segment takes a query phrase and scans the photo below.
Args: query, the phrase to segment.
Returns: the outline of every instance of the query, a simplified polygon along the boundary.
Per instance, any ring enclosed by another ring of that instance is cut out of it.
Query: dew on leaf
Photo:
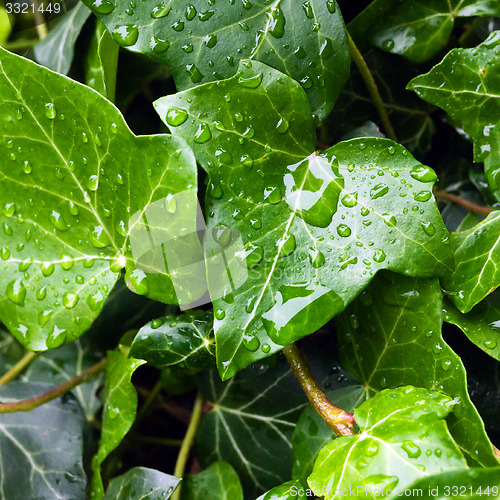
[[[261,83],[263,78],[263,74],[262,73],[258,73],[258,74],[247,77],[241,76],[239,76],[238,80],[238,84],[243,87],[246,88],[254,89],[258,87]]]
[[[433,236],[435,233],[435,227],[432,222],[422,222],[421,225],[425,233],[429,236]]]
[[[382,197],[389,192],[389,187],[385,184],[381,183],[376,185],[370,190],[370,195],[371,199],[376,199]]]
[[[16,211],[16,206],[14,203],[10,202],[4,205],[2,209],[3,214],[7,217],[11,217],[15,215]]]
[[[276,126],[276,131],[280,134],[284,134],[288,131],[289,127],[289,122],[285,119],[284,118],[280,118]]]
[[[66,330],[60,329],[55,325],[52,331],[47,338],[46,344],[49,349],[55,349],[63,345],[66,339]]]
[[[209,127],[206,123],[202,122],[201,122],[198,127],[197,131],[195,133],[193,139],[195,143],[201,144],[205,143],[211,139],[212,135],[211,131]]]
[[[405,451],[409,458],[418,458],[421,454],[421,450],[413,441],[409,440],[404,440],[401,446],[404,451]]]
[[[71,269],[73,267],[74,263],[74,258],[71,254],[61,255],[61,262],[60,264],[63,269],[63,270],[67,271]]]
[[[276,204],[282,201],[282,195],[280,190],[279,187],[275,186],[269,186],[264,189],[264,201],[269,202],[267,203]]]
[[[343,224],[339,224],[337,227],[337,232],[339,236],[344,237],[349,237],[351,234],[351,230],[347,225]]]
[[[207,35],[203,40],[205,44],[205,46],[211,49],[212,48],[216,46],[217,42],[217,36],[213,34],[209,35]]]
[[[104,227],[100,225],[95,225],[91,230],[89,236],[89,240],[94,247],[99,248],[103,248],[109,246],[111,243],[108,234],[104,229]]]
[[[50,320],[52,316],[53,310],[49,309],[47,310],[43,310],[39,312],[38,317],[38,324],[42,327],[46,325]]]
[[[96,311],[101,308],[104,303],[105,299],[101,291],[97,291],[92,294],[88,296],[86,302],[89,307],[92,311]]]
[[[127,283],[132,290],[139,295],[147,295],[150,289],[148,279],[145,273],[142,269],[135,269],[131,270],[127,270],[125,275],[125,279]]]
[[[432,194],[430,191],[421,191],[414,195],[415,202],[416,201],[425,202],[427,201],[431,198]]]
[[[8,260],[11,254],[10,249],[7,247],[5,246],[1,248],[0,253],[0,258],[5,261],[6,260]]]
[[[244,335],[246,336],[243,336],[243,344],[246,349],[252,352],[255,352],[260,346],[260,341],[257,336],[252,335],[252,336],[248,335]]]
[[[57,113],[56,110],[55,105],[52,103],[46,103],[44,107],[44,113],[47,118],[51,120],[55,119]]]
[[[139,29],[137,25],[133,24],[126,24],[119,26],[115,27],[111,32],[114,39],[120,44],[124,46],[130,46],[134,45],[137,41],[139,36]]]
[[[325,263],[325,258],[323,253],[318,249],[314,247],[310,247],[308,252],[311,265],[315,268],[321,268]]]
[[[437,176],[435,172],[430,168],[423,165],[417,165],[412,168],[410,173],[411,177],[418,181],[423,182],[431,182],[436,180]]]
[[[231,228],[219,222],[212,230],[212,236],[217,243],[222,247],[226,247],[230,244],[231,240]]]
[[[116,7],[114,3],[109,0],[94,0],[92,4],[92,9],[101,14],[108,14],[112,12],[115,8]]]
[[[26,288],[22,280],[20,278],[10,282],[7,286],[6,293],[8,300],[15,304],[19,306],[24,306],[27,292]]]
[[[175,107],[171,107],[168,111],[166,115],[166,120],[168,125],[176,127],[181,125],[187,120],[188,116],[187,112],[183,109]]]
[[[294,235],[290,233],[286,233],[281,239],[277,241],[276,245],[279,249],[279,257],[286,257],[290,255],[295,251],[296,247],[296,240]]]
[[[156,36],[152,36],[150,43],[150,47],[153,52],[157,54],[160,54],[166,52],[170,46],[170,42],[168,40],[160,38]]]
[[[54,210],[50,214],[49,218],[53,226],[57,229],[61,231],[66,231],[70,229],[71,227],[65,220],[62,214]]]
[[[268,27],[268,31],[273,37],[278,38],[282,38],[284,35],[286,21],[285,17],[281,8],[277,7],[273,7],[270,12],[269,15]]]
[[[45,285],[37,290],[35,295],[37,300],[44,300],[46,297],[47,292],[47,288]]]

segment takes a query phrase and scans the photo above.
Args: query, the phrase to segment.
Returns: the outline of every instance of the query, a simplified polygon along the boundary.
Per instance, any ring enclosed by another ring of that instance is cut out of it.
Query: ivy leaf
[[[143,213],[150,204],[180,192],[186,192],[196,201],[196,165],[192,153],[181,140],[165,135],[137,137],[132,134],[118,110],[108,101],[91,89],[41,67],[30,61],[0,49],[0,95],[3,103],[0,121],[4,140],[0,144],[0,223],[2,234],[0,253],[0,319],[24,346],[32,350],[52,349],[74,340],[87,330],[99,313],[130,254],[127,248],[127,236],[135,227],[131,218]],[[136,272],[129,261],[127,280],[135,291],[166,302],[176,302],[175,294],[165,270],[156,274]],[[192,228],[196,232],[196,222],[193,217]]]
[[[163,473],[157,470],[141,467],[134,467],[116,478],[112,479],[103,500],[130,500],[128,499],[166,500],[170,497],[180,482],[179,478]]]
[[[498,240],[498,234],[500,230],[500,213],[492,213],[483,221],[465,231],[456,232],[451,234],[452,247],[455,253],[456,265],[454,273],[442,279],[442,285],[453,304],[463,313],[467,313],[500,285],[500,271],[497,266],[500,261],[500,248],[497,248]]]
[[[464,314],[457,310],[449,300],[445,298],[443,305],[444,320],[459,327],[467,336],[471,342],[498,361],[500,361],[500,296],[498,292],[492,294],[475,307],[469,313]]]
[[[243,500],[243,492],[239,478],[237,474],[230,464],[221,460],[214,463],[202,472],[197,474],[189,474],[183,482],[182,491],[182,500]]]
[[[31,411],[0,415],[0,492],[0,496],[7,499],[22,498],[48,498],[53,499],[84,498],[85,494],[86,478],[82,463],[83,446],[82,439],[83,416],[79,406],[71,397],[52,401]],[[2,403],[19,401],[37,396],[53,388],[51,384],[32,382],[28,383],[13,381],[0,388],[0,399]]]
[[[106,26],[117,42],[130,50],[145,54],[165,64],[171,69],[177,88],[183,90],[201,83],[233,77],[240,59],[260,61],[288,74],[306,89],[317,122],[322,121],[332,109],[336,99],[348,75],[350,60],[344,23],[335,0],[309,0],[305,2],[297,2],[293,0],[275,0],[263,2],[228,2],[224,6],[208,5],[204,0],[194,0],[189,4],[172,2],[155,4],[152,10],[150,3],[139,3],[133,8],[122,2],[83,0]]]
[[[6,11],[5,6],[0,6],[0,45],[4,45],[7,41],[12,31],[12,27],[9,16]]]
[[[454,49],[447,54],[441,63],[433,67],[429,73],[414,78],[408,85],[408,89],[413,90],[423,99],[444,109],[474,139],[474,161],[485,163],[485,171],[488,182],[496,198],[500,201],[500,133],[497,126],[500,109],[500,98],[497,94],[500,46],[500,31],[492,33],[485,42],[473,49]]]
[[[213,408],[202,420],[196,436],[197,455],[202,465],[206,466],[217,460],[225,460],[235,468],[242,482],[246,496],[254,498],[259,494],[289,479],[292,465],[291,447],[291,436],[298,417],[306,402],[305,397],[284,359],[280,359],[275,366],[269,368],[254,365],[227,382],[222,382],[216,371],[200,374],[197,379],[204,398],[212,404]]]
[[[93,498],[99,499],[103,497],[104,491],[101,476],[101,465],[104,460],[119,444],[130,429],[135,419],[137,407],[137,394],[131,380],[134,371],[146,361],[128,358],[123,353],[116,351],[108,351],[108,364],[104,389],[102,428],[97,452],[92,459],[92,469],[93,473],[91,489]]]
[[[116,80],[119,46],[114,40],[106,29],[103,24],[98,21],[87,54],[85,72],[87,85],[94,89],[113,103],[115,99]]]
[[[349,24],[349,32],[356,42],[363,42],[377,47],[385,51],[401,55],[414,62],[424,62],[436,55],[447,43],[452,31],[457,17],[483,16],[500,16],[500,8],[494,1],[487,0],[408,0],[402,3],[397,0],[375,0]]]
[[[380,491],[403,491],[415,480],[433,473],[466,467],[466,463],[450,434],[443,420],[453,408],[454,402],[451,398],[437,392],[408,386],[390,390],[385,390],[365,402],[355,410],[355,419],[361,430],[357,435],[337,438],[321,450],[308,482],[317,496],[326,491],[325,500],[341,497],[334,492],[345,489],[363,487],[365,492],[361,492],[360,498],[370,498],[371,494],[366,491],[376,489]]]
[[[331,429],[312,406],[308,405],[303,411],[300,416],[292,436],[293,454],[294,461],[292,475],[302,483],[306,482],[308,477],[312,472],[314,463],[320,450],[334,439],[336,438]],[[351,413],[357,407],[368,398],[364,386],[359,386],[349,385],[349,386],[326,393],[327,397],[339,407]]]
[[[52,70],[62,74],[67,74],[70,69],[74,55],[74,45],[83,27],[91,12],[83,3],[79,2],[70,11],[64,14],[58,19],[57,26],[48,33],[47,37],[35,44],[34,49],[35,59],[41,64]]]
[[[262,64],[243,62],[234,79],[204,85],[157,101],[155,107],[174,133],[186,139],[211,176],[207,205],[208,220],[205,247],[209,257],[216,252],[222,235],[229,235],[231,226],[240,232],[245,246],[235,257],[236,261],[250,269],[247,281],[235,290],[227,290],[221,299],[216,278],[209,285],[214,306],[218,366],[222,378],[226,379],[249,364],[316,330],[341,311],[364,288],[379,269],[387,268],[407,274],[421,276],[443,275],[452,265],[448,235],[432,197],[432,186],[437,174],[416,161],[402,146],[385,139],[354,140],[338,144],[322,154],[311,153],[313,129],[305,113],[306,104],[295,82]],[[269,123],[278,125],[275,131],[266,133]],[[247,81],[258,82],[257,88],[248,88]],[[209,134],[206,122],[217,124]],[[279,130],[284,122],[288,128]]]
[[[215,351],[213,343],[213,311],[197,311],[191,313],[177,316],[169,315],[154,320],[140,329],[133,341],[130,349],[129,356],[146,360],[150,364],[160,369],[175,367],[191,370],[195,372],[201,369],[213,368]]]
[[[458,401],[449,420],[449,428],[455,440],[472,462],[487,466],[497,464],[491,444],[484,430],[484,424],[470,400],[467,390],[466,372],[461,360],[444,341],[441,335],[442,319],[442,292],[437,280],[418,280],[389,273],[379,273],[368,288],[360,295],[338,319],[337,324],[340,337],[342,365],[361,383],[371,391],[376,392],[386,388],[393,388],[408,384],[445,392]]]
[[[300,481],[296,480],[292,480],[280,485],[273,488],[265,494],[260,496],[257,500],[306,500],[307,495],[306,490]]]

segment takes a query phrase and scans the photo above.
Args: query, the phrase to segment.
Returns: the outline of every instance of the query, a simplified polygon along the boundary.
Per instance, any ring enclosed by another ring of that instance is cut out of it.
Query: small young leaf
[[[243,492],[239,478],[232,466],[228,463],[221,460],[215,462],[202,472],[197,474],[190,474],[184,479],[182,489],[182,500],[243,500]]]
[[[472,463],[487,466],[495,465],[497,461],[490,442],[485,432],[483,423],[468,395],[466,373],[461,360],[444,341],[441,335],[442,319],[442,292],[437,280],[414,279],[390,273],[379,273],[371,284],[349,307],[338,319],[337,326],[340,334],[341,356],[344,365],[368,390],[376,392],[386,388],[393,388],[408,384],[445,392],[458,401],[449,422],[449,428],[454,438]]]
[[[104,460],[120,443],[131,427],[136,417],[137,401],[137,394],[131,380],[134,371],[146,361],[128,358],[119,351],[108,351],[108,363],[104,390],[102,426],[98,449],[92,460],[92,469],[93,473],[91,491],[92,489],[92,497],[98,500],[104,496],[104,490],[101,477],[101,465]]]
[[[77,338],[88,329],[101,310],[106,299],[120,275],[121,269],[126,263],[130,286],[136,291],[162,301],[175,303],[177,299],[165,267],[156,273],[135,272],[127,246],[128,237],[150,205],[182,191],[196,203],[196,165],[192,153],[182,140],[164,135],[137,137],[131,132],[118,110],[97,92],[0,48],[0,96],[3,102],[0,123],[5,141],[0,142],[0,229],[1,233],[0,318],[21,343],[31,350],[54,349]],[[170,229],[174,234],[178,224],[196,231],[196,218],[179,221],[174,217]],[[187,209],[182,217],[186,218],[190,215]]]
[[[188,4],[181,2],[160,3],[138,2],[132,8],[127,2],[82,0],[86,5],[91,8],[105,25],[118,43],[132,51],[145,54],[166,64],[171,70],[178,89],[183,90],[196,85],[233,76],[241,59],[250,59],[263,62],[285,73],[302,84],[308,95],[317,122],[322,121],[329,113],[348,75],[350,61],[345,28],[340,11],[335,0],[310,0],[303,2],[292,0],[275,0],[263,2],[229,1],[219,6],[209,6],[205,0],[193,0]]]
[[[39,63],[52,70],[62,74],[67,74],[70,69],[74,54],[74,45],[83,27],[91,12],[83,3],[79,2],[71,10],[60,17],[55,28],[51,29],[47,37],[37,43],[34,47],[34,52],[35,58]]]
[[[130,500],[134,499],[155,500],[168,500],[181,481],[179,478],[163,473],[157,470],[141,467],[134,467],[116,478],[112,479],[103,500]]]
[[[285,483],[281,485],[275,487],[266,493],[260,496],[257,500],[306,500],[307,496],[306,489],[300,481],[296,480],[292,480]]]
[[[361,405],[355,412],[355,419],[361,430],[357,435],[338,438],[321,450],[308,482],[315,493],[320,496],[326,492],[325,500],[341,498],[338,492],[344,489],[363,487],[366,494],[360,498],[370,498],[368,490],[402,491],[417,479],[424,477],[430,474],[455,469],[466,468],[466,463],[442,419],[448,415],[453,408],[454,401],[445,395],[435,392],[409,386],[396,389],[383,391]]]
[[[177,367],[195,372],[201,369],[212,368],[214,364],[214,357],[215,351],[213,343],[213,311],[196,311],[192,313],[176,316],[170,315],[155,319],[140,329],[133,341],[128,356],[145,360],[150,364],[160,369],[171,367]]]

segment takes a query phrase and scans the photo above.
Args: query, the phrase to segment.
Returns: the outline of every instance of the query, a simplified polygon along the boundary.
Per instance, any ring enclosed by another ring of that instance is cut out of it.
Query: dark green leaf
[[[103,499],[107,500],[168,500],[180,482],[180,479],[161,472],[156,470],[143,467],[134,467],[125,473],[111,480],[110,484]]]
[[[444,341],[441,335],[442,319],[442,295],[438,280],[419,280],[388,273],[380,273],[365,292],[339,317],[338,327],[341,337],[341,352],[344,366],[362,383],[373,392],[408,384],[445,392],[455,399],[457,403],[449,422],[450,431],[463,451],[474,461],[486,466],[496,464],[496,460],[481,419],[471,402],[467,391],[466,372],[460,359]]]
[[[177,316],[169,315],[154,320],[141,328],[134,339],[129,353],[131,357],[143,359],[152,365],[160,369],[176,366],[183,369],[196,370],[213,367],[215,351],[213,343],[213,311],[196,311],[192,313]]]
[[[253,498],[259,494],[289,479],[292,467],[291,438],[295,423],[306,402],[305,396],[285,361],[281,359],[274,367],[268,368],[258,365],[250,367],[227,382],[221,382],[216,371],[198,375],[198,382],[203,395],[213,406],[212,410],[203,418],[197,433],[197,455],[204,467],[217,460],[225,460],[233,466],[239,475],[246,494]]]
[[[77,338],[88,329],[100,311],[130,254],[127,248],[127,236],[141,224],[132,224],[155,201],[183,191],[196,201],[196,166],[192,153],[181,140],[165,135],[137,137],[132,134],[118,110],[108,101],[94,91],[25,59],[0,49],[0,96],[3,103],[0,124],[4,140],[0,144],[0,224],[2,228],[0,276],[0,318],[21,343],[32,350],[52,349]],[[174,290],[165,270],[146,276],[143,270],[135,271],[128,262],[128,281],[135,291],[163,301],[176,302]],[[195,217],[188,222],[183,220],[183,227],[196,229]]]
[[[71,66],[74,55],[74,46],[77,39],[83,26],[92,12],[82,3],[78,2],[73,9],[61,16],[56,27],[51,29],[47,37],[37,43],[34,47],[34,54],[37,62],[61,74],[67,74]]]
[[[197,474],[189,474],[183,482],[182,491],[182,500],[243,500],[243,493],[239,477],[231,465],[223,461],[217,461],[202,472]]]
[[[101,465],[104,460],[120,443],[131,427],[136,417],[137,403],[137,394],[131,380],[134,371],[146,361],[128,358],[122,353],[118,351],[109,351],[103,402],[104,406],[102,420],[102,427],[98,450],[92,461],[93,476],[92,481],[92,498],[99,499],[103,497],[104,491],[101,476]]]
[[[484,300],[468,313],[464,314],[458,310],[445,298],[443,305],[444,320],[459,327],[467,336],[471,342],[472,342],[489,355],[500,362],[500,296],[497,291]]]
[[[456,267],[454,273],[442,279],[442,285],[453,304],[463,313],[467,313],[500,285],[500,249],[498,245],[498,236],[500,229],[500,213],[492,213],[485,220],[465,231],[458,232],[451,235],[452,247],[455,253]]]
[[[355,419],[362,432],[358,435],[337,438],[321,450],[308,483],[317,495],[327,492],[324,499],[341,498],[334,492],[345,489],[363,487],[359,498],[373,498],[373,494],[367,490],[391,491],[398,492],[403,491],[417,479],[439,472],[466,467],[466,463],[457,446],[451,437],[443,419],[453,408],[454,400],[440,393],[408,386],[396,389],[383,391],[361,405],[355,412]]]
[[[416,161],[402,146],[385,139],[354,140],[338,144],[321,155],[314,153],[304,158],[313,147],[311,122],[302,113],[306,103],[295,83],[285,76],[259,63],[243,62],[237,75],[231,80],[208,84],[157,101],[156,108],[167,123],[182,118],[180,126],[171,125],[172,132],[186,139],[192,146],[198,159],[211,174],[207,206],[208,219],[205,246],[210,258],[221,245],[219,233],[229,234],[231,226],[241,233],[245,249],[234,256],[234,268],[250,268],[246,282],[231,295],[232,289],[221,290],[219,275],[208,278],[214,306],[218,365],[222,378],[226,379],[249,364],[316,330],[341,311],[369,282],[377,270],[386,268],[410,275],[425,276],[442,275],[453,266],[448,237],[431,192],[436,173]],[[195,130],[205,130],[206,123],[216,123],[201,145]],[[267,127],[269,123],[290,125],[286,132]],[[261,82],[255,89],[245,86],[247,81]],[[253,131],[245,140],[245,129]]]
[[[317,122],[323,120],[331,110],[349,72],[349,54],[344,24],[335,0],[309,0],[303,3],[292,0],[282,0],[232,1],[217,5],[209,5],[203,0],[194,0],[189,4],[174,2],[152,3],[137,2],[133,9],[127,2],[82,0],[86,5],[93,10],[120,44],[135,52],[140,52],[164,63],[171,69],[178,89],[182,90],[198,84],[233,76],[240,60],[247,58],[263,62],[284,72],[301,83],[306,90]]]
[[[294,459],[293,468],[293,477],[304,483],[312,472],[314,463],[320,450],[336,437],[333,433],[331,429],[312,406],[308,405],[303,411],[298,421],[292,436],[293,454]],[[351,413],[357,407],[368,397],[364,387],[360,386],[349,385],[349,386],[326,393],[329,399],[337,406]]]
[[[84,499],[86,479],[82,463],[83,446],[82,439],[83,416],[79,405],[71,398],[53,400],[31,411],[0,415],[0,496],[5,499]],[[27,383],[14,381],[0,388],[0,399],[2,403],[22,400],[37,396],[53,388],[51,384],[33,382]]]
[[[421,98],[444,109],[452,118],[460,123],[464,130],[474,139],[474,161],[485,162],[485,171],[490,187],[498,200],[500,197],[500,178],[499,174],[500,154],[500,132],[497,127],[500,110],[499,81],[498,75],[500,66],[500,32],[493,32],[485,42],[473,49],[455,49],[449,52],[444,59],[427,74],[416,77],[409,83],[408,88],[415,91]]]
[[[439,52],[447,43],[452,31],[456,17],[500,15],[500,7],[496,1],[492,0],[407,0],[403,2],[399,0],[377,0],[372,2],[356,19],[349,24],[349,31],[355,40],[367,44],[373,45],[388,52],[402,55],[413,62],[420,62],[427,61]]]
[[[289,481],[279,486],[275,487],[263,495],[262,495],[256,500],[306,500],[306,489],[301,482],[297,480],[292,480],[294,481]]]

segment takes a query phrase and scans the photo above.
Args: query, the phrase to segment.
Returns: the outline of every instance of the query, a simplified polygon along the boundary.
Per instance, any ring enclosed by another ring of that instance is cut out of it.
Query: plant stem
[[[493,446],[494,454],[496,455],[497,459],[499,459],[500,461],[500,451],[497,447]]]
[[[37,357],[39,353],[32,352],[28,352],[11,368],[5,374],[0,377],[0,386],[12,380],[27,367],[29,363]]]
[[[352,57],[359,71],[376,109],[379,115],[386,134],[392,140],[397,141],[397,137],[390,121],[376,83],[370,70],[363,57],[349,33],[348,34],[349,48]]]
[[[16,40],[9,42],[4,43],[3,46],[6,50],[13,51],[24,50],[28,49],[32,47],[36,41],[37,40],[27,39],[22,39],[20,40]]]
[[[162,445],[162,446],[181,447],[183,443],[183,440],[172,439],[166,438],[159,438],[151,436],[134,436],[139,441],[147,443]]]
[[[477,17],[471,22],[462,34],[458,40],[460,47],[464,47],[468,46],[469,39],[474,33],[483,21],[485,19],[481,17]]]
[[[183,477],[187,461],[201,417],[203,404],[203,399],[200,392],[198,392],[196,398],[193,408],[190,422],[182,443],[177,459],[174,472],[174,475],[179,478]],[[171,496],[171,500],[180,500],[181,496],[181,490],[182,482]]]
[[[353,435],[354,416],[331,403],[326,396],[321,390],[313,377],[308,364],[306,360],[298,348],[294,344],[290,344],[283,351],[295,375],[300,383],[310,402],[329,427],[339,436]]]
[[[47,35],[47,28],[44,17],[42,12],[39,11],[39,5],[38,0],[32,0],[34,8],[34,15],[36,27],[37,35],[38,33],[39,40],[43,40]]]
[[[0,414],[22,411],[28,412],[38,407],[59,397],[104,370],[106,366],[107,360],[105,359],[98,363],[78,375],[57,387],[47,392],[35,397],[17,402],[0,404]]]
[[[477,213],[488,214],[494,211],[493,209],[476,204],[465,199],[457,195],[437,190],[436,189],[433,193],[435,197],[453,202],[466,208],[469,210]]]
[[[137,415],[135,422],[136,423],[143,419],[152,404],[160,392],[162,387],[161,381],[158,381],[153,388],[148,394]]]

